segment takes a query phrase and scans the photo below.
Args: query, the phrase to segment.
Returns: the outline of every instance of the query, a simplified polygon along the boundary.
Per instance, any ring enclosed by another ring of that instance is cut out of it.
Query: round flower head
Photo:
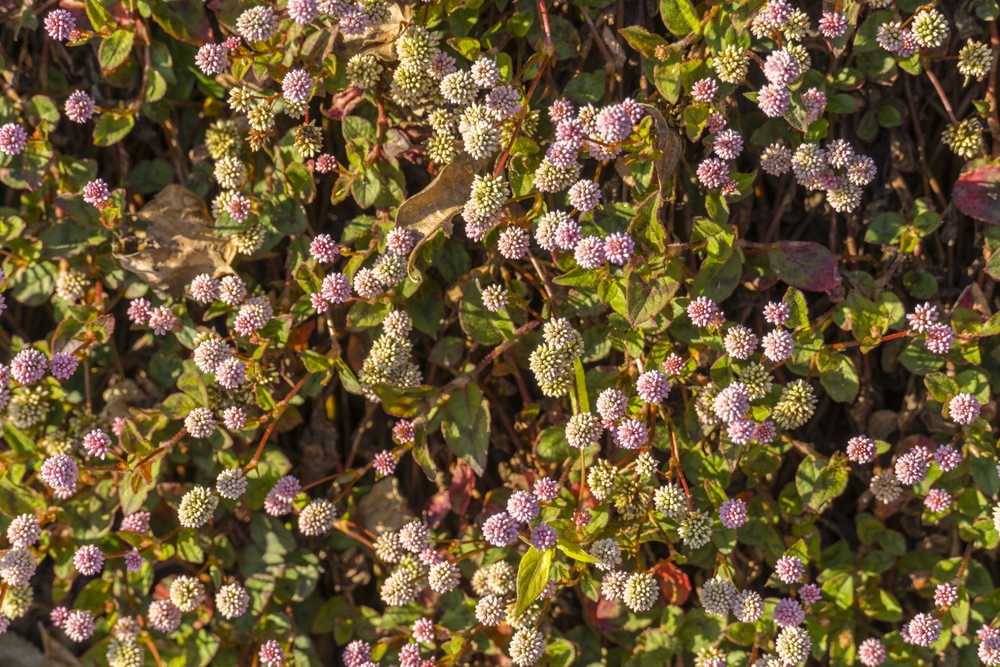
[[[729,355],[737,359],[744,360],[748,359],[758,346],[758,337],[754,335],[750,329],[742,325],[735,325],[728,331],[724,340],[725,348]]]
[[[121,531],[132,532],[143,534],[148,533],[149,529],[150,513],[141,511],[125,516],[123,519],[120,528]]]
[[[622,563],[621,555],[621,549],[618,543],[614,539],[608,538],[596,540],[591,547],[590,554],[599,561],[593,565],[604,572],[615,570]]]
[[[141,298],[131,301],[127,313],[128,318],[133,324],[144,325],[149,321],[152,311],[150,301]]]
[[[10,155],[17,155],[23,152],[26,148],[28,135],[24,129],[15,123],[8,123],[0,127],[0,152]]]
[[[387,450],[383,450],[375,455],[373,459],[373,468],[379,475],[383,476],[392,475],[396,468],[397,463],[391,451]]]
[[[219,281],[213,278],[207,272],[196,276],[191,282],[189,286],[189,291],[194,299],[202,303],[210,303],[216,300],[219,295]]]
[[[896,477],[900,483],[908,486],[918,484],[923,481],[926,477],[929,466],[928,462],[920,452],[915,449],[908,452],[897,459],[894,469]]]
[[[788,109],[790,105],[790,95],[787,89],[783,86],[773,84],[769,84],[762,87],[758,93],[758,105],[761,111],[768,117],[773,118],[782,116]]]
[[[811,639],[807,631],[799,627],[787,627],[782,629],[775,643],[777,654],[786,665],[794,665],[805,661],[808,657],[812,647]]]
[[[780,580],[784,583],[791,585],[800,582],[805,575],[805,566],[800,559],[794,556],[783,556],[777,560],[775,567],[775,572]]]
[[[40,476],[45,483],[55,490],[64,490],[75,489],[78,477],[78,467],[76,461],[64,454],[58,454],[45,460],[40,471]]]
[[[511,226],[506,228],[501,232],[498,243],[498,248],[501,254],[508,259],[521,259],[527,251],[530,245],[530,238],[526,230],[515,226]]]
[[[774,622],[781,627],[794,627],[802,624],[805,619],[805,613],[801,605],[798,601],[788,598],[779,601],[774,610]]]
[[[534,492],[540,502],[547,503],[552,502],[559,494],[560,487],[557,481],[547,477],[538,479],[535,483]]]
[[[195,63],[204,74],[211,76],[223,73],[228,65],[229,55],[228,49],[223,44],[206,44],[200,47],[195,57]]]
[[[892,503],[898,499],[902,493],[902,489],[892,469],[882,471],[873,476],[870,485],[870,489],[880,503],[887,504]]]
[[[631,419],[625,419],[616,427],[614,427],[614,442],[624,449],[629,450],[634,450],[639,448],[645,444],[647,440],[647,429],[645,425],[642,421]]]
[[[260,5],[246,10],[237,18],[236,27],[241,36],[249,42],[262,41],[267,40],[276,33],[278,25],[274,10],[270,6]]]
[[[943,44],[949,33],[949,29],[947,21],[943,15],[935,9],[925,9],[914,15],[912,21],[912,33],[920,47],[931,49],[936,48]]]
[[[530,540],[531,545],[540,551],[542,551],[555,547],[558,536],[557,531],[548,524],[542,523],[532,529]]]
[[[706,103],[711,103],[718,91],[718,84],[714,79],[708,78],[697,80],[693,85],[691,91],[692,98],[697,102]]]
[[[992,51],[988,44],[970,40],[963,47],[959,54],[958,70],[966,79],[966,83],[972,78],[982,80],[989,71],[992,58]]]
[[[399,534],[400,542],[404,549],[412,553],[419,553],[432,545],[429,528],[422,521],[416,520],[406,524],[400,529]]]
[[[762,343],[765,357],[773,363],[779,363],[791,357],[794,350],[794,339],[791,333],[784,329],[775,329],[763,337]]]
[[[822,599],[821,589],[814,584],[805,584],[799,590],[799,596],[803,605],[810,605]]]
[[[241,497],[246,490],[248,485],[248,481],[240,468],[231,468],[222,471],[218,476],[216,482],[216,489],[221,497],[229,499],[235,500]]]
[[[629,234],[622,232],[614,232],[604,239],[604,254],[608,262],[621,266],[625,264],[632,258],[635,248],[634,242]]]
[[[78,643],[83,642],[90,638],[94,631],[95,626],[93,618],[88,610],[75,610],[70,612],[62,628],[65,634],[73,641]]]
[[[506,512],[501,512],[490,517],[483,523],[482,530],[484,539],[494,546],[501,547],[508,546],[517,541],[519,532],[517,522]]]
[[[175,578],[170,586],[170,601],[182,612],[191,612],[198,608],[204,598],[205,592],[204,587],[199,580],[190,576],[182,575]]]
[[[70,614],[70,610],[62,606],[57,606],[50,613],[50,619],[54,627],[60,628],[63,627]]]
[[[301,512],[298,519],[299,530],[305,536],[317,536],[325,534],[332,529],[337,516],[336,507],[330,502],[324,499],[318,499],[309,503]]]
[[[723,502],[719,509],[720,522],[728,529],[737,529],[746,523],[747,515],[746,504],[740,499],[734,498]]]
[[[99,429],[93,430],[83,437],[83,446],[89,456],[96,457],[104,459],[108,452],[110,451],[111,439],[105,432]]]
[[[152,329],[155,335],[164,335],[180,328],[180,322],[176,316],[168,306],[161,306],[152,310],[148,322],[149,327]]]
[[[286,660],[284,652],[279,642],[272,639],[262,643],[258,653],[261,663],[267,667],[280,667],[286,664]]]
[[[786,86],[793,82],[798,76],[800,72],[800,64],[798,59],[788,51],[783,49],[774,51],[767,57],[763,69],[765,75],[771,84],[778,86]]]
[[[22,350],[11,360],[10,367],[10,375],[18,382],[22,384],[31,384],[43,378],[48,366],[48,361],[42,352],[34,348],[29,347]]]
[[[84,123],[90,120],[93,116],[95,108],[94,100],[91,99],[87,93],[81,90],[75,90],[66,100],[64,107],[67,117],[72,121],[76,123]]]
[[[622,598],[628,608],[635,612],[641,612],[650,610],[658,597],[658,587],[651,574],[644,572],[634,572],[629,577],[625,585]]]
[[[604,429],[599,418],[592,413],[586,412],[572,416],[565,428],[567,441],[573,448],[584,449],[598,443]]]
[[[718,156],[724,160],[735,160],[739,155],[743,148],[743,140],[741,135],[735,130],[725,130],[717,135],[713,143],[713,149]]]
[[[502,597],[494,595],[486,595],[478,601],[475,610],[476,619],[485,626],[490,627],[498,626],[506,620],[506,602]]]
[[[336,158],[334,155],[327,153],[323,153],[316,157],[315,164],[315,169],[318,173],[323,174],[329,173],[334,171],[337,169],[338,165]]]
[[[689,513],[686,518],[681,521],[677,531],[683,542],[687,546],[692,549],[698,549],[708,543],[712,535],[712,520],[710,515],[706,512],[695,510]]]
[[[368,643],[361,640],[354,640],[347,644],[341,656],[346,667],[361,667],[366,663],[371,662],[372,652],[371,646]]]
[[[924,500],[925,507],[931,512],[940,514],[946,512],[951,506],[952,502],[952,498],[949,493],[941,489],[931,489],[928,493]]]
[[[911,644],[926,647],[936,642],[940,635],[943,627],[942,621],[928,614],[919,613],[905,626],[907,637],[903,640]]]
[[[394,439],[401,444],[406,444],[414,442],[415,435],[413,426],[408,420],[399,420],[393,427],[392,434]]]
[[[508,292],[502,285],[491,285],[483,289],[482,296],[483,302],[488,311],[493,312],[499,312],[507,307],[509,297]]]
[[[864,464],[870,463],[874,461],[877,454],[877,450],[875,441],[867,436],[861,435],[850,439],[847,444],[846,451],[849,460],[855,463]]]
[[[636,390],[639,397],[646,403],[660,403],[666,399],[670,392],[670,382],[664,374],[656,370],[651,370],[640,375],[636,382]]]
[[[69,39],[72,33],[76,28],[75,20],[72,14],[68,11],[64,9],[55,9],[47,15],[44,21],[45,28],[50,37],[58,41],[65,41]]]
[[[777,327],[783,326],[790,316],[790,308],[785,302],[770,302],[764,306],[763,315],[767,322]]]
[[[624,416],[627,407],[628,399],[622,392],[614,388],[610,388],[603,391],[598,397],[596,405],[598,412],[602,419],[602,423],[606,426],[612,425]]]
[[[319,8],[316,0],[289,0],[287,7],[289,17],[297,23],[301,25],[307,25],[313,21],[319,14]]]
[[[68,380],[74,373],[78,366],[78,361],[74,355],[62,353],[55,353],[49,364],[49,372],[58,380]]]
[[[705,160],[700,163],[697,169],[697,176],[699,181],[704,187],[712,189],[722,187],[729,179],[729,166],[721,160],[713,157]]]
[[[574,250],[576,246],[583,238],[581,229],[579,223],[567,216],[559,222],[554,234],[554,241],[557,248],[564,250]]]
[[[35,558],[31,551],[26,548],[16,548],[7,551],[0,561],[0,577],[7,586],[19,586],[28,584],[35,571],[37,566]],[[100,559],[103,563],[103,554]]]
[[[986,667],[997,667],[1000,663],[1000,636],[994,635],[983,638],[977,652],[980,659]]]
[[[507,512],[514,520],[525,523],[531,522],[540,512],[537,496],[525,490],[520,490],[512,494],[507,503]]]
[[[150,627],[161,632],[168,633],[173,632],[180,624],[182,616],[182,612],[174,603],[169,600],[158,600],[151,603],[148,608],[146,617]]]
[[[934,597],[935,604],[940,607],[949,607],[955,604],[958,600],[959,595],[956,587],[947,583],[942,583],[935,588]]]
[[[727,423],[743,418],[749,408],[750,399],[748,389],[741,382],[734,382],[728,387],[719,392],[714,401],[713,407],[719,419]]]
[[[21,514],[14,518],[9,525],[6,533],[8,540],[14,548],[26,548],[34,545],[38,540],[41,534],[41,529],[37,517],[33,514]]]
[[[973,395],[966,393],[959,393],[950,400],[948,411],[953,421],[960,425],[969,425],[979,417],[980,413],[980,405],[977,399]]]
[[[924,342],[927,349],[937,354],[946,354],[950,349],[956,339],[953,331],[950,326],[938,324],[931,324],[927,330],[927,337]]]
[[[225,361],[230,358],[231,354],[229,345],[220,339],[216,338],[209,338],[198,345],[195,349],[193,356],[194,363],[202,372],[214,374],[220,365]]]
[[[916,306],[913,313],[905,315],[912,330],[921,333],[925,333],[930,326],[937,323],[939,315],[937,307],[927,303]]]
[[[213,494],[210,489],[199,486],[195,486],[183,496],[178,507],[178,516],[180,524],[185,527],[192,528],[200,527],[211,519],[220,499]]]
[[[732,610],[737,619],[741,622],[750,623],[754,623],[760,620],[763,615],[763,602],[759,594],[750,590],[745,590],[736,594],[732,601]]]
[[[948,472],[958,467],[962,460],[962,456],[961,451],[957,450],[950,445],[946,444],[938,447],[933,456],[939,468],[944,472]]]
[[[302,104],[307,103],[312,93],[313,83],[311,75],[304,70],[298,69],[289,72],[282,81],[282,93],[286,102],[293,104]]]
[[[714,301],[706,297],[697,297],[688,304],[687,313],[693,324],[698,327],[705,327],[712,326],[720,315],[720,311]]]
[[[126,572],[140,572],[143,564],[147,561],[141,555],[138,548],[134,547],[131,551],[125,553],[123,557],[126,564]]]
[[[886,660],[886,652],[884,647],[878,639],[874,638],[867,638],[862,642],[858,648],[858,657],[861,663],[867,667],[878,667]]]
[[[579,211],[584,212],[592,210],[596,208],[601,198],[600,186],[596,182],[585,180],[580,180],[569,189],[568,194],[570,204]]]
[[[422,643],[430,643],[434,641],[436,637],[436,633],[433,621],[427,618],[419,618],[411,627],[412,636],[415,640]]]
[[[736,598],[737,592],[732,583],[720,576],[706,581],[701,591],[700,600],[707,614],[725,619],[728,618],[730,609]]]
[[[509,644],[510,658],[517,667],[528,667],[538,661],[544,653],[545,649],[544,635],[533,628],[527,628],[516,631]]]
[[[838,12],[823,12],[823,13],[818,25],[820,33],[825,37],[829,39],[835,39],[841,37],[846,33],[848,25],[846,17],[842,14]]]
[[[210,437],[215,431],[215,420],[210,409],[198,407],[192,410],[185,418],[185,427],[190,435],[195,438],[201,439]]]
[[[574,250],[574,257],[580,268],[587,269],[595,269],[605,265],[606,259],[603,240],[599,237],[588,236],[580,240]]]
[[[216,607],[223,616],[228,619],[236,618],[243,615],[249,607],[250,601],[250,596],[242,586],[236,583],[232,583],[223,586],[216,592],[215,600]]]
[[[321,289],[321,294],[324,299],[331,304],[338,304],[343,303],[350,297],[351,291],[351,286],[347,277],[340,273],[336,273],[325,276],[322,282]]]
[[[219,299],[225,303],[232,306],[239,305],[246,299],[246,287],[242,280],[236,276],[225,276],[220,280],[219,287]]]

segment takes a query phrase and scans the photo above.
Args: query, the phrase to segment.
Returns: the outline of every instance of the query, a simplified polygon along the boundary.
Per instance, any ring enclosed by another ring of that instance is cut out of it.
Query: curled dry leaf
[[[202,199],[181,185],[173,184],[168,186],[138,212],[138,217],[147,223],[139,250],[129,253],[113,254],[122,267],[136,274],[159,295],[183,295],[185,287],[196,275],[207,273],[215,277],[233,272],[229,265],[236,252],[227,239],[214,236],[212,229],[213,222]]]
[[[660,110],[650,104],[641,104],[642,109],[653,119],[655,130],[655,148],[662,153],[655,166],[661,193],[665,193],[669,176],[673,171],[680,157],[682,146],[679,136],[669,126]]]
[[[395,223],[397,227],[409,230],[415,234],[419,240],[417,248],[440,229],[449,237],[453,230],[452,219],[460,212],[469,198],[474,177],[486,161],[474,159],[462,149],[458,149],[454,158],[425,189],[405,201],[397,211]],[[410,255],[410,270],[417,254],[416,247]]]
[[[370,54],[382,60],[390,61],[396,59],[395,46],[395,40],[405,32],[407,26],[412,22],[413,14],[413,7],[396,2],[389,5],[390,13],[390,18],[376,29],[369,31],[362,35],[350,36],[344,36],[334,47],[334,53],[339,61],[345,62],[351,57],[357,54]]]

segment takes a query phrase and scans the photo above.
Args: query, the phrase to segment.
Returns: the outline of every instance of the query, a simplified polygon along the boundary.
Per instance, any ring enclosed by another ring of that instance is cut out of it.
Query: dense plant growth
[[[1000,665],[1000,480],[993,394],[1000,386],[1000,206],[1000,124],[996,96],[1000,7],[993,1],[612,0],[55,0],[2,4],[0,131],[0,349],[0,528],[0,631],[67,645],[85,665],[399,665],[791,667],[812,660],[833,665]]]

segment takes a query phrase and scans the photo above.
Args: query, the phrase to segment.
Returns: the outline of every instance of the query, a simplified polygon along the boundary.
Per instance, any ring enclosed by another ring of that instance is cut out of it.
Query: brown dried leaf
[[[216,277],[233,272],[229,265],[236,251],[227,239],[213,236],[213,222],[202,199],[179,184],[173,184],[168,186],[138,212],[138,217],[147,223],[142,248],[135,252],[114,255],[124,269],[134,272],[159,295],[180,296],[193,277],[204,272]]]
[[[655,148],[661,152],[661,158],[656,162],[655,167],[661,194],[665,194],[669,178],[677,164],[681,154],[682,144],[678,135],[669,126],[660,110],[650,104],[640,104],[644,111],[652,117],[655,128]]]
[[[408,199],[398,208],[395,221],[396,227],[407,229],[416,234],[419,242],[410,256],[412,262],[420,245],[435,234],[439,229],[443,230],[446,236],[450,236],[453,230],[452,219],[461,212],[470,195],[472,181],[486,161],[472,158],[467,152],[459,148],[454,158],[425,189]]]
[[[339,61],[345,62],[351,57],[357,54],[370,54],[382,60],[390,61],[396,59],[395,46],[395,41],[412,21],[413,15],[413,7],[396,2],[389,5],[390,11],[390,16],[389,20],[380,25],[374,32],[368,32],[363,35],[351,36],[343,36],[342,40],[334,46],[334,53]]]

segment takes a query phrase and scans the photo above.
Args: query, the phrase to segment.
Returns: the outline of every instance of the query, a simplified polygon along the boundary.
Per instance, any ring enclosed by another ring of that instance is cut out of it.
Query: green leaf
[[[789,317],[786,324],[790,329],[805,328],[809,326],[808,307],[804,296],[801,291],[793,287],[789,287],[782,300],[789,308]]]
[[[832,399],[838,402],[852,402],[859,392],[859,379],[853,361],[846,356],[838,354],[836,364],[830,368],[821,369],[820,380],[822,385]]]
[[[300,355],[306,370],[312,373],[323,372],[327,371],[334,366],[334,361],[327,357],[311,350],[307,349],[301,351]]]
[[[535,601],[545,588],[549,580],[554,550],[550,549],[539,551],[531,546],[522,558],[518,569],[517,586],[517,600],[513,616],[517,617],[521,614]]]
[[[8,420],[4,420],[2,424],[2,431],[5,439],[10,446],[19,457],[26,457],[37,451],[37,448],[31,439],[28,437]]]
[[[742,270],[744,256],[741,250],[737,249],[723,261],[713,256],[706,257],[695,279],[692,289],[694,296],[704,296],[718,303],[728,298],[738,286]]]
[[[660,0],[660,11],[664,24],[671,33],[677,37],[683,37],[692,32],[700,30],[700,22],[694,8],[689,0]]]
[[[482,290],[478,279],[470,284],[463,294],[459,312],[460,323],[463,331],[477,343],[490,346],[499,344],[503,341],[503,337],[492,323],[492,319],[499,319],[501,313],[492,313],[486,309],[482,299]]]
[[[593,563],[598,562],[598,559],[583,550],[580,546],[561,537],[557,538],[557,548],[572,559],[582,562],[589,563]]]
[[[183,419],[189,413],[199,405],[188,394],[176,393],[167,397],[162,404],[162,412],[170,419]]]
[[[347,319],[347,329],[354,331],[359,331],[371,328],[380,325],[392,308],[391,302],[383,301],[378,301],[371,303],[363,301],[356,301],[349,312]]]
[[[661,312],[666,306],[679,288],[680,282],[680,269],[676,262],[670,260],[663,271],[654,273],[648,277],[644,277],[637,271],[627,271],[628,275],[625,295],[627,318],[630,324],[634,327],[649,321]]]
[[[120,115],[113,113],[106,113],[101,115],[95,126],[93,134],[94,138],[94,144],[97,146],[109,146],[117,143],[130,133],[135,124],[135,118],[131,115]]]
[[[131,51],[134,39],[134,33],[130,30],[117,30],[108,37],[102,40],[99,50],[99,62],[103,70],[108,71],[113,70],[123,63],[128,57]]]
[[[104,31],[109,31],[117,27],[117,22],[111,13],[97,0],[86,0],[86,12],[95,31],[99,32]]]
[[[592,73],[583,72],[572,78],[567,84],[563,92],[570,100],[583,104],[588,103],[598,103],[604,98],[607,79],[605,69],[600,69]]]
[[[441,431],[450,449],[460,458],[470,464],[477,475],[483,475],[485,468],[490,431],[490,407],[477,384],[471,382],[452,394],[442,411]]]
[[[828,463],[814,456],[809,456],[802,461],[796,474],[795,485],[804,503],[817,512],[822,512],[828,503],[841,494],[846,488],[849,476],[846,466],[847,459],[842,452],[836,452]]]
[[[959,388],[955,380],[942,373],[936,372],[925,375],[924,382],[926,388],[935,401],[942,403],[946,402],[952,396],[959,393]]]

